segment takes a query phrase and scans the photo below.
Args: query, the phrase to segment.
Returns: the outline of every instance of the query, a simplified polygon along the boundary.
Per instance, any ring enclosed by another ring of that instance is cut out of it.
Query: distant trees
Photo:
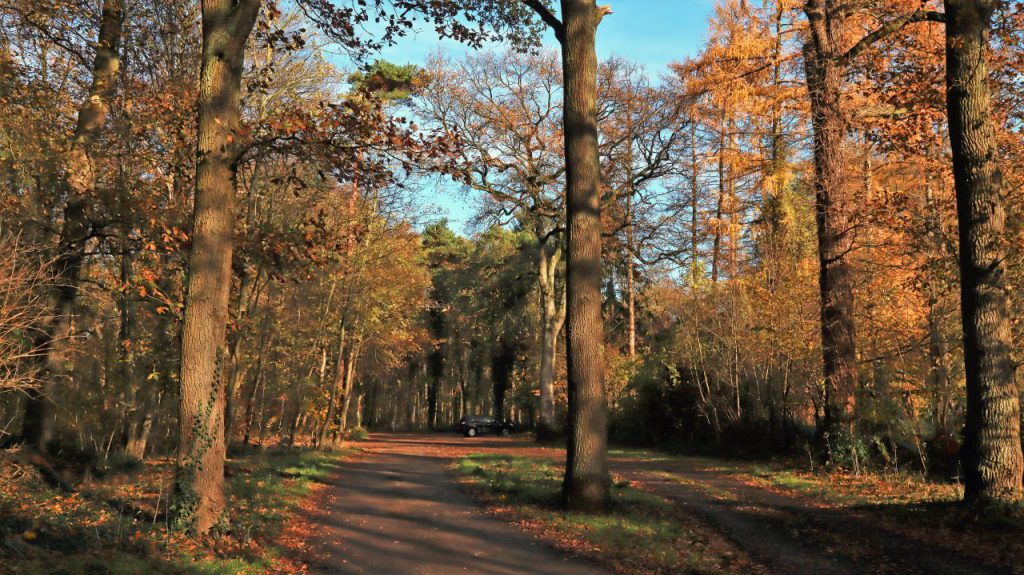
[[[57,185],[58,196],[54,203],[63,206],[62,221],[51,271],[55,279],[54,293],[50,296],[51,308],[43,326],[37,328],[35,346],[39,351],[34,357],[40,361],[39,374],[43,384],[29,389],[24,411],[21,438],[28,445],[41,450],[53,436],[55,421],[53,394],[55,388],[66,381],[65,365],[75,305],[87,243],[94,233],[92,205],[97,199],[95,191],[98,168],[92,155],[98,153],[93,148],[109,119],[110,107],[118,79],[124,6],[123,0],[106,0],[102,7],[96,47],[92,62],[90,87],[78,108],[78,117],[69,143],[63,178]]]
[[[530,232],[514,232],[495,225],[471,239],[457,236],[444,220],[426,226],[422,235],[423,246],[432,278],[429,306],[422,319],[430,331],[431,341],[409,363],[418,373],[412,381],[423,386],[413,392],[420,404],[397,427],[424,422],[423,427],[450,428],[464,415],[489,415],[521,425],[531,425],[537,417],[534,394],[539,352],[535,268],[535,247]]]
[[[470,189],[486,194],[479,218],[500,224],[511,223],[533,235],[536,250],[535,267],[540,300],[537,308],[540,326],[538,385],[540,396],[538,438],[550,438],[557,429],[553,388],[559,339],[565,317],[565,286],[562,268],[564,220],[564,183],[565,173],[561,137],[561,77],[556,56],[548,52],[532,55],[507,52],[472,56],[458,63],[435,57],[428,68],[430,83],[424,91],[420,112],[434,128],[459,135],[457,176]]]
[[[294,12],[256,0],[204,3],[103,0],[85,10],[69,2],[0,2],[0,244],[9,257],[0,268],[0,442],[19,440],[41,451],[70,441],[102,455],[179,455],[173,511],[181,528],[204,533],[223,516],[223,463],[229,444],[313,443],[325,449],[369,426],[394,429],[446,428],[468,413],[491,413],[552,434],[567,414],[569,443],[563,496],[570,509],[597,509],[607,502],[606,430],[622,441],[714,444],[764,449],[820,446],[833,469],[907,460],[931,471],[953,473],[959,446],[967,501],[983,506],[1021,499],[1020,391],[1015,378],[1024,328],[1014,287],[1024,281],[1015,216],[1022,208],[1021,70],[1024,14],[996,0],[864,1],[721,0],[715,7],[706,44],[657,83],[634,61],[595,58],[596,31],[609,9],[590,1],[369,1],[354,7],[304,0]],[[366,61],[368,55],[406,34],[417,19],[475,48],[490,40],[534,48],[544,25],[555,33],[562,52],[481,51],[461,59],[434,58],[426,75],[415,66]],[[482,198],[473,237],[458,235],[443,222],[429,224],[409,188],[429,186],[440,173]],[[351,57],[353,73],[343,72],[321,53],[330,45]],[[962,447],[950,431],[963,424]],[[375,37],[362,33],[379,16]]]

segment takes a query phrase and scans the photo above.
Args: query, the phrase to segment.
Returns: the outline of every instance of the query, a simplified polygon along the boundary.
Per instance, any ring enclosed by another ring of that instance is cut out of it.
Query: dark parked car
[[[473,437],[483,434],[495,434],[508,435],[511,431],[510,426],[499,421],[492,417],[484,416],[466,416],[461,419],[459,425],[459,429],[466,437]]]

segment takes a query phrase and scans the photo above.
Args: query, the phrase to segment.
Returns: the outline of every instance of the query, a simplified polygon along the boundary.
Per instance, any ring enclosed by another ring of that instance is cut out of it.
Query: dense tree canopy
[[[99,460],[172,458],[177,472],[163,508],[174,528],[203,535],[225,519],[224,464],[230,451],[274,444],[332,449],[371,430],[451,430],[467,415],[489,415],[545,440],[568,439],[563,500],[570,508],[600,511],[612,496],[606,442],[751,454],[803,454],[826,470],[859,472],[899,463],[941,481],[964,481],[964,499],[978,510],[1021,502],[1023,466],[1018,368],[1024,339],[1022,231],[1024,12],[1019,2],[991,0],[864,1],[718,0],[702,48],[657,71],[620,57],[597,61],[601,22],[615,13],[591,0],[297,1],[0,0],[0,338],[0,444],[54,457],[72,447]],[[414,64],[376,59],[379,52],[425,26],[468,47]],[[434,193],[476,208],[465,229],[455,229],[423,204]]]

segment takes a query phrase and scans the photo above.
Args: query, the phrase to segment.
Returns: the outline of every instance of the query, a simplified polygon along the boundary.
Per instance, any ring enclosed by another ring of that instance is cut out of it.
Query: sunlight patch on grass
[[[666,461],[671,458],[667,454],[654,452],[640,449],[620,448],[613,448],[608,451],[609,457],[622,457],[636,459],[646,461]]]
[[[580,553],[596,556],[626,571],[720,573],[732,560],[709,545],[706,534],[676,511],[670,501],[657,495],[633,488],[627,481],[617,481],[612,490],[612,502],[607,512],[595,514],[564,512],[558,507],[563,473],[561,467],[550,461],[516,456],[481,454],[460,459],[452,466],[475,494],[493,509],[540,533],[543,538]]]
[[[813,498],[820,502],[843,506],[872,505],[909,505],[929,503],[952,503],[962,499],[962,487],[954,483],[932,482],[915,475],[903,474],[862,473],[857,475],[844,473],[816,473],[781,469],[752,469],[743,477],[747,482]]]
[[[708,496],[723,501],[735,501],[739,500],[739,496],[731,491],[715,486],[710,483],[697,480],[675,473],[665,471],[657,474],[666,480],[683,485]]]

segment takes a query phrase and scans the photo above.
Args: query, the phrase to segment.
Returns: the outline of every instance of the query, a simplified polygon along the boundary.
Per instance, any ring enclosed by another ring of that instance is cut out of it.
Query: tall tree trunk
[[[354,380],[356,363],[358,359],[361,345],[357,343],[351,347],[346,364],[345,382],[344,389],[344,396],[339,414],[339,434],[343,438],[348,425],[348,415],[351,405],[351,401],[354,389]]]
[[[690,184],[691,190],[690,207],[691,211],[690,230],[691,235],[690,242],[691,262],[690,267],[691,285],[696,286],[698,280],[703,274],[699,266],[699,246],[700,242],[699,233],[699,165],[697,150],[696,122],[692,122],[690,129],[690,144],[691,148],[690,163]]]
[[[134,332],[134,321],[130,291],[126,288],[122,296],[120,345],[121,351],[121,377],[127,389],[134,389],[130,410],[127,416],[128,420],[126,427],[124,451],[127,455],[142,460],[146,451],[153,421],[153,413],[159,396],[160,386],[153,381],[136,381],[135,364],[138,358],[133,350],[137,345],[133,342]],[[122,256],[122,285],[126,286],[130,275],[131,260],[125,252]]]
[[[229,302],[234,233],[237,163],[239,158],[240,92],[245,46],[260,9],[261,0],[202,0],[202,56],[199,82],[198,155],[191,250],[182,336],[179,419],[179,447],[174,495],[177,527],[199,534],[206,533],[220,519],[225,503],[223,488],[225,448],[224,433],[224,350]]]
[[[626,264],[627,336],[627,348],[629,360],[633,360],[636,356],[636,319],[635,261],[634,196],[636,192],[633,173],[634,163],[633,145],[636,138],[634,126],[632,106],[634,102],[633,85],[628,83],[626,113],[626,155],[625,160],[626,190],[626,244],[625,248]]]
[[[929,375],[928,379],[933,401],[933,424],[936,437],[947,433],[947,419],[949,400],[949,372],[946,359],[947,347],[941,324],[941,309],[939,303],[939,289],[935,284],[940,280],[934,271],[925,270],[924,288],[928,299],[927,323],[928,327]],[[923,233],[925,244],[924,249],[931,259],[941,258],[941,254],[936,254],[936,248],[941,252],[941,247],[936,240],[941,232],[942,222],[940,213],[934,199],[931,176],[926,173],[924,190],[925,194],[925,226]]]
[[[848,256],[853,244],[853,233],[848,201],[844,193],[844,149],[848,129],[840,104],[842,73],[836,61],[836,46],[834,36],[840,34],[841,20],[831,16],[828,0],[808,0],[805,8],[809,23],[809,37],[804,48],[805,65],[813,128],[817,235],[818,239],[822,350],[825,385],[825,419],[822,434],[826,447],[825,458],[832,460],[837,443],[851,438],[855,430],[855,395],[858,385],[852,282]]]
[[[628,356],[632,361],[636,356],[636,322],[635,301],[636,297],[635,280],[634,239],[633,190],[629,189],[627,199],[627,224],[626,233],[627,237],[626,252],[627,264],[626,268],[627,306],[627,344]]]
[[[247,447],[250,445],[251,435],[255,412],[255,401],[257,394],[263,386],[265,359],[267,351],[267,343],[269,328],[266,318],[263,323],[259,342],[256,369],[253,384],[246,402],[245,411],[246,418],[243,439],[243,445]],[[226,441],[230,441],[230,435],[226,435]]]
[[[226,373],[228,377],[225,398],[224,418],[225,438],[226,443],[230,446],[233,436],[235,403],[239,388],[246,375],[247,368],[241,362],[247,334],[244,331],[242,326],[245,319],[251,316],[258,305],[262,290],[261,278],[263,269],[257,268],[255,279],[246,273],[240,279],[239,297],[236,312],[233,319],[233,323],[236,327],[236,332],[227,338],[229,342]]]
[[[346,364],[345,355],[346,351],[347,317],[351,296],[350,289],[342,308],[342,321],[337,354],[335,381],[330,396],[327,414],[319,432],[318,445],[322,448],[326,446],[327,437],[337,417],[338,402],[343,392],[346,381]],[[347,202],[347,214],[348,218],[346,234],[346,251],[343,272],[343,279],[351,278],[355,271],[354,257],[356,245],[356,231],[357,202],[359,195],[359,173],[357,164]],[[362,161],[362,152],[358,158]]]
[[[1022,473],[1024,469],[1020,431],[1020,407],[1012,349],[1008,285],[1006,277],[1009,238],[1006,231],[1005,187],[999,161],[986,60],[992,16],[1001,3],[997,0],[946,0],[947,32],[946,47],[948,116],[958,214],[962,309],[967,398],[962,457],[965,479],[965,500],[971,504],[1014,503],[1022,500]]]
[[[562,48],[564,96],[564,126],[567,190],[567,341],[569,424],[566,472],[563,487],[563,496],[568,509],[597,510],[605,507],[609,497],[610,478],[607,463],[607,410],[604,384],[603,329],[601,290],[602,270],[602,229],[599,185],[601,178],[598,153],[596,32],[607,8],[598,8],[593,0],[562,0],[563,32]]]
[[[329,399],[327,412],[318,432],[317,444],[318,448],[325,449],[327,445],[327,437],[330,431],[331,425],[335,417],[338,400],[344,384],[344,374],[345,364],[344,355],[346,348],[346,327],[343,322],[339,335],[335,365],[335,378]]]
[[[540,405],[540,414],[537,435],[538,441],[548,441],[557,434],[554,394],[555,366],[559,336],[566,317],[565,291],[557,288],[557,271],[561,256],[561,249],[556,247],[553,253],[548,253],[547,241],[541,240],[539,247],[538,270],[538,281],[540,290],[542,330],[539,377]]]
[[[428,375],[429,379],[427,393],[427,428],[432,431],[437,428],[439,397],[439,391],[444,375],[445,360],[444,349],[440,344],[436,349],[432,350],[427,360],[428,364]]]
[[[733,280],[738,277],[739,236],[740,232],[739,213],[739,203],[736,191],[736,183],[735,168],[727,161],[723,174],[725,178],[726,201],[725,212],[729,223],[728,232],[728,245],[729,279]],[[731,116],[727,123],[727,131],[726,150],[732,150],[735,146],[735,140],[736,126]],[[736,287],[733,281],[732,296],[736,295]]]
[[[712,255],[711,278],[712,283],[717,283],[720,277],[721,267],[722,221],[725,209],[726,187],[726,166],[725,157],[726,121],[727,111],[723,109],[720,126],[717,161],[718,194],[716,206],[714,232],[712,246]]]
[[[87,97],[80,107],[65,166],[67,195],[63,212],[63,223],[58,242],[56,259],[52,265],[52,272],[57,286],[49,299],[50,312],[35,341],[41,386],[28,391],[23,415],[22,440],[28,445],[41,450],[52,437],[55,424],[55,407],[52,394],[67,376],[65,367],[73,314],[90,227],[87,207],[95,198],[91,197],[96,183],[96,167],[91,155],[94,142],[106,124],[119,70],[119,52],[124,14],[124,0],[103,0],[98,40],[92,67],[92,80]]]

